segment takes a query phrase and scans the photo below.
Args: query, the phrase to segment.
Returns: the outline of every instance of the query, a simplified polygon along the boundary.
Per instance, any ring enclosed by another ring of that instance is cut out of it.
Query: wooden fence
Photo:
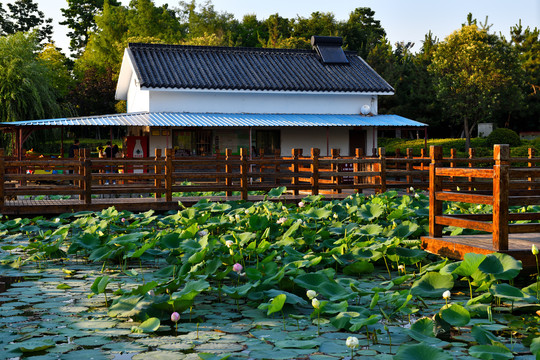
[[[429,174],[430,205],[429,228],[429,239],[442,238],[442,231],[444,226],[452,226],[489,232],[493,235],[492,245],[494,251],[508,251],[508,234],[540,233],[540,223],[514,223],[518,221],[531,221],[540,220],[540,212],[516,213],[509,213],[509,207],[514,206],[540,205],[540,158],[534,157],[534,153],[531,148],[527,158],[510,157],[510,150],[508,145],[495,145],[493,158],[459,159],[443,159],[441,147],[432,146],[430,150],[431,160]],[[492,205],[493,210],[491,214],[467,214],[443,215],[443,201],[450,202],[460,202],[474,204]],[[480,168],[474,164],[488,164],[489,167]],[[457,167],[458,163],[465,163],[467,167]]]
[[[81,150],[76,159],[48,159],[44,158],[17,160],[4,157],[0,148],[0,208],[9,205],[9,199],[19,199],[30,196],[68,195],[78,197],[84,204],[92,204],[92,197],[136,194],[136,196],[161,198],[172,202],[173,193],[208,192],[224,192],[228,197],[234,192],[239,192],[242,199],[247,199],[249,191],[267,191],[277,186],[286,186],[294,195],[308,193],[312,194],[362,191],[368,188],[382,193],[388,189],[428,189],[428,167],[431,160],[423,151],[420,157],[413,157],[411,149],[407,149],[404,157],[387,157],[384,148],[378,149],[378,157],[365,157],[360,149],[356,150],[355,156],[346,157],[340,156],[339,150],[332,149],[331,156],[321,157],[319,149],[313,148],[309,156],[305,156],[300,149],[293,149],[290,157],[268,156],[264,155],[250,158],[246,149],[241,150],[240,156],[233,156],[230,150],[226,150],[224,155],[215,155],[211,157],[177,157],[170,148],[163,155],[160,149],[155,149],[155,158],[137,158],[105,159],[91,158],[88,149]],[[476,180],[473,174],[464,178],[454,174],[451,182],[444,182],[447,189],[461,189],[483,188],[490,186]],[[440,163],[448,163],[451,168],[457,168],[462,164],[470,168],[478,163],[491,163],[493,158],[473,158],[474,152],[468,159],[457,159],[453,150],[450,157],[438,159]]]

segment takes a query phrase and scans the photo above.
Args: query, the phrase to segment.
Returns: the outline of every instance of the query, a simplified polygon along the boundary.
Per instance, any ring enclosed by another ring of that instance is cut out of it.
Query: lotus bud
[[[310,300],[316,297],[317,295],[317,293],[313,290],[308,290],[306,294],[307,294],[307,296]]]
[[[237,263],[236,262],[233,266],[233,271],[234,271],[239,274],[243,270],[243,266],[241,264]]]
[[[178,322],[180,318],[180,314],[177,312],[173,312],[171,315],[171,321],[176,323],[177,322]]]
[[[536,245],[533,244],[531,250],[533,255],[535,255],[535,256],[539,254],[539,250]]]
[[[401,272],[405,272],[405,266],[403,265],[399,265],[398,267],[398,271]]]
[[[357,337],[351,336],[346,339],[346,346],[352,349],[358,347],[359,343],[359,341]]]
[[[208,234],[208,231],[206,230],[202,230],[198,232],[198,234],[201,238],[202,237]]]
[[[301,201],[298,203],[298,207],[301,208],[305,206],[305,203]]]
[[[317,298],[313,298],[312,300],[312,304],[313,308],[318,309],[319,309],[320,305],[320,303],[318,299]]]
[[[446,290],[443,294],[443,296],[442,294],[443,299],[447,300],[451,298],[451,294],[449,290]]]
[[[235,243],[231,240],[227,240],[225,243],[225,245],[229,248]]]
[[[286,222],[287,218],[286,217],[282,217],[280,218],[275,222],[278,224],[284,224],[282,223]]]

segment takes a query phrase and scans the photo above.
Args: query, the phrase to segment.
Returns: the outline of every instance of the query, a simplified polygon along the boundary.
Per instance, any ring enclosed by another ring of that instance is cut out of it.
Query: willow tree
[[[476,24],[465,25],[447,37],[443,42],[439,43],[433,55],[433,60],[428,70],[435,76],[435,90],[442,105],[444,114],[457,124],[462,122],[466,141],[466,149],[469,150],[471,133],[479,121],[493,121],[495,113],[503,111],[508,112],[517,106],[517,100],[522,96],[518,86],[521,78],[521,71],[516,53],[512,47],[495,35],[489,34],[487,29],[480,29]]]
[[[38,37],[35,32],[30,34],[19,32],[12,35],[0,37],[0,121],[5,122],[38,119],[52,117],[59,115],[59,108],[57,101],[56,92],[52,85],[50,69],[39,56],[40,47]],[[10,147],[9,137],[3,135],[4,146]]]

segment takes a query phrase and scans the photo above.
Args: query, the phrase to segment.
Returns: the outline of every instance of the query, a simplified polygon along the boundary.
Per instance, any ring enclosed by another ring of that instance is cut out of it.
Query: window
[[[280,139],[280,130],[255,130],[255,146],[258,156],[260,149],[264,149],[264,154],[269,155],[274,155],[276,151],[280,149],[281,144]]]

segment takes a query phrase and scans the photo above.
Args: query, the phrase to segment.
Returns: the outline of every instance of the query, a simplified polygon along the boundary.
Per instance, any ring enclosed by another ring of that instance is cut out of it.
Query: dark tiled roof
[[[393,88],[359,57],[350,51],[345,53],[350,64],[324,64],[315,51],[299,50],[219,47],[145,44],[129,44],[129,49],[141,87],[152,88],[207,89],[295,91],[336,92],[372,92],[393,93]]]

